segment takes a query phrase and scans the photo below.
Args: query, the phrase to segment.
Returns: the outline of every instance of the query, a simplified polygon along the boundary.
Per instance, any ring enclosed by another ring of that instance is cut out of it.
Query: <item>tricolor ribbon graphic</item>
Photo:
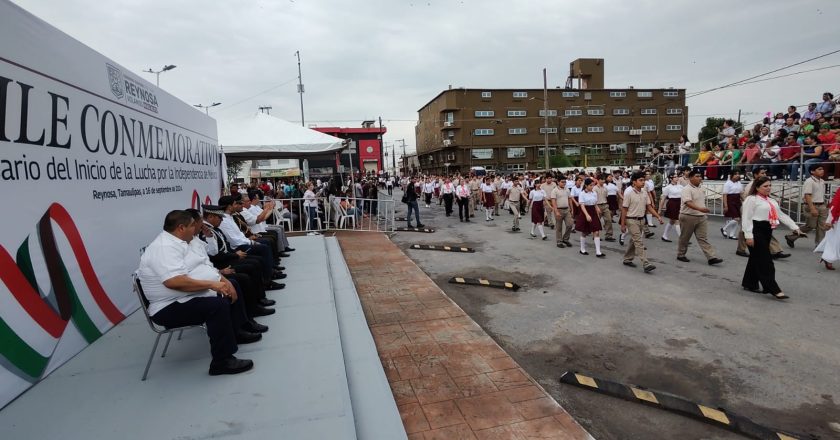
[[[81,236],[68,212],[59,203],[53,203],[39,221],[35,233],[29,235],[18,249],[14,260],[4,247],[0,246],[0,280],[11,294],[11,298],[18,303],[28,316],[8,316],[8,311],[0,316],[0,364],[21,378],[33,383],[40,379],[46,368],[54,351],[68,324],[72,322],[86,341],[90,343],[100,337],[103,331],[126,318],[108,296],[97,278]],[[36,257],[45,264],[49,286],[39,285],[33,263]],[[72,252],[72,260],[63,258],[53,224],[58,226]],[[21,333],[20,328],[39,329],[43,331]],[[76,271],[81,275],[83,283],[72,281],[78,278]],[[17,318],[14,323],[8,322],[5,318]],[[19,321],[31,319],[32,323]]]

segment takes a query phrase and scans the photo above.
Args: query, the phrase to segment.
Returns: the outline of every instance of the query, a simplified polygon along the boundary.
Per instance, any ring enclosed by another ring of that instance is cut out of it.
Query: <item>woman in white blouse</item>
[[[742,281],[743,288],[753,292],[773,295],[776,299],[786,299],[789,297],[784,294],[775,279],[775,269],[769,248],[772,232],[781,222],[797,234],[804,235],[793,220],[780,209],[778,203],[770,197],[771,185],[770,177],[758,177],[751,188],[749,196],[744,200],[742,208],[742,228],[750,253],[749,258]]]
[[[545,220],[544,215],[544,204],[547,196],[544,191],[540,188],[540,184],[537,183],[534,190],[530,191],[528,195],[529,203],[528,208],[531,212],[531,216],[532,226],[530,234],[532,237],[536,237],[535,232],[535,227],[539,230],[542,240],[547,240],[547,238],[544,231],[543,224]]]
[[[601,258],[605,257],[600,248],[600,232],[602,228],[600,221],[601,216],[600,209],[597,204],[597,195],[593,190],[594,182],[591,178],[587,178],[583,183],[583,187],[578,196],[578,201],[580,209],[576,210],[575,223],[575,228],[581,234],[580,239],[580,254],[584,255],[588,255],[586,248],[586,237],[591,234],[593,236],[596,252],[596,257]]]
[[[679,184],[679,176],[673,173],[670,177],[669,184],[663,187],[660,202],[660,207],[659,211],[665,215],[669,220],[665,225],[661,240],[667,242],[672,242],[668,235],[671,229],[674,229],[678,237],[680,234],[679,215],[681,204],[681,197],[684,186]]]

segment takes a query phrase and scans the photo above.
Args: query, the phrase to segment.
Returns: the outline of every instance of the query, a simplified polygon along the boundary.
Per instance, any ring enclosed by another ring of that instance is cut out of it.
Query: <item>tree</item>
[[[551,168],[555,168],[570,167],[574,166],[567,156],[561,151],[557,151],[551,155],[549,163]],[[537,162],[537,169],[545,169],[545,163],[544,158],[539,158]]]
[[[239,160],[232,160],[228,159],[227,168],[227,178],[228,182],[233,182],[236,177],[242,169],[245,161]]]
[[[705,143],[707,141],[717,141],[718,132],[723,126],[725,119],[721,118],[710,117],[706,119],[706,126],[702,127],[698,135],[697,144]]]

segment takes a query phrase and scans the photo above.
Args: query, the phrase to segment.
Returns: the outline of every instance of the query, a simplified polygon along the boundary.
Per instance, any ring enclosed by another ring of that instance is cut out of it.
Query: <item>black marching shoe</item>
[[[606,256],[605,254],[601,253],[600,254],[596,254],[596,257],[599,258],[605,258]]]
[[[283,258],[290,257],[290,254],[289,254],[285,252],[281,252],[280,254],[279,252],[279,257]]]
[[[743,257],[749,257],[749,254],[746,252],[740,251],[736,251],[736,255]]]
[[[685,262],[689,262],[690,261],[687,257],[683,256],[678,256],[675,258],[679,261]]]
[[[423,224],[418,223],[417,228],[423,228],[426,226]]]
[[[258,302],[260,305],[265,307],[272,306],[276,304],[276,301],[274,300],[269,299],[265,298],[261,298]]]
[[[286,270],[286,267],[284,266],[276,265],[274,268],[274,270],[278,271],[282,271]]]
[[[272,279],[284,279],[288,276],[287,275],[278,271],[275,271],[272,276]]]
[[[237,344],[247,344],[256,342],[262,339],[262,333],[256,333],[250,332],[243,330],[237,331],[235,336]]]
[[[610,242],[615,242],[616,240],[616,239],[611,237],[607,237],[606,239],[605,237],[605,241]]]
[[[778,252],[778,253],[772,255],[771,257],[774,259],[782,259],[787,258],[791,256],[791,254],[782,252]]]
[[[649,232],[645,234],[645,238],[650,238],[654,236],[656,234],[652,232]]]
[[[284,250],[284,252],[291,252],[295,251],[295,249],[290,247],[286,247]]]
[[[666,237],[661,237],[661,240],[665,242],[669,242],[669,243],[673,241],[669,239],[664,238]]]
[[[238,359],[233,356],[220,360],[212,360],[209,369],[209,375],[213,376],[229,374],[238,374],[249,370],[253,368],[253,361],[245,359]]]
[[[723,260],[719,258],[713,258],[708,260],[708,263],[710,266],[718,264],[723,262]]]
[[[276,313],[275,309],[268,308],[261,306],[255,306],[249,313],[252,317],[266,316]]]
[[[248,332],[255,333],[264,333],[268,331],[269,327],[265,325],[257,323],[257,322],[251,319],[244,325],[242,329]]]
[[[623,261],[623,265],[630,267],[634,267],[633,268],[637,267],[637,264],[632,261]]]
[[[578,252],[582,255],[589,255],[587,251],[582,251],[582,250]]]
[[[266,288],[266,290],[280,290],[285,288],[285,284],[281,283],[277,283],[272,281]]]

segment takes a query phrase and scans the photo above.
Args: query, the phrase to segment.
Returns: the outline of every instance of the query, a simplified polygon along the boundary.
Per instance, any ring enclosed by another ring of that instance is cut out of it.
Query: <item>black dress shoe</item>
[[[672,240],[664,238],[665,237],[661,237],[661,240],[665,242],[672,242]]]
[[[787,243],[790,248],[794,248],[795,246],[795,240],[789,237],[790,236],[785,236],[786,243]]]
[[[652,265],[653,264],[649,264],[644,267],[644,272],[648,273],[656,269],[656,266]]]
[[[615,242],[616,240],[615,238],[609,237],[610,238],[605,238],[605,241],[611,242]]]
[[[289,256],[291,255],[285,252],[281,252],[280,254],[279,252],[279,257],[283,258],[287,257],[291,257]]]
[[[645,238],[650,238],[654,236],[655,234],[653,232],[649,232],[645,234]]]
[[[249,315],[253,317],[266,316],[276,313],[275,309],[268,308],[261,306],[254,306],[254,308],[253,309],[249,311]]]
[[[242,330],[237,331],[235,336],[237,344],[247,344],[256,342],[262,339],[262,334],[250,332]]]
[[[637,264],[632,261],[623,261],[623,265],[630,267],[637,267]]]
[[[773,254],[772,257],[772,258],[776,259],[780,259],[787,258],[791,256],[791,254],[782,252],[778,252],[780,253]]]
[[[418,224],[417,227],[419,228],[423,228],[426,226],[422,224]]]
[[[284,252],[292,252],[296,250],[294,248],[286,247],[284,250]]]
[[[621,239],[619,239],[619,244],[622,246],[624,246],[625,242],[625,240]]]
[[[253,333],[264,333],[268,331],[269,327],[265,325],[260,324],[253,320],[251,320],[243,326],[243,330]]]
[[[267,287],[266,289],[269,290],[280,290],[285,288],[285,284],[281,283],[277,283],[272,281]]]
[[[596,257],[599,258],[605,258],[606,256],[605,254],[601,253],[600,254],[596,254]]]
[[[723,262],[723,260],[719,258],[713,258],[708,260],[708,263],[711,267],[711,265],[715,265]]]
[[[736,251],[736,255],[743,257],[749,257],[749,254],[746,252],[740,251]]]
[[[227,358],[222,360],[213,360],[210,365],[209,371],[209,375],[214,376],[228,374],[236,374],[247,371],[253,368],[253,361],[245,359],[238,359],[233,356]]]
[[[287,269],[285,268],[287,267],[278,265],[273,268],[278,271],[283,271]]]
[[[272,279],[284,279],[288,276],[286,274],[279,272],[275,272],[272,277]]]
[[[265,298],[262,298],[257,302],[261,305],[266,307],[275,305],[277,301],[269,299]]]
[[[687,257],[683,256],[677,256],[676,259],[683,262],[688,262],[690,261]]]
[[[578,252],[582,255],[589,255],[587,251],[580,251]]]
[[[568,247],[572,247],[572,244],[568,241],[563,241],[564,244]]]

